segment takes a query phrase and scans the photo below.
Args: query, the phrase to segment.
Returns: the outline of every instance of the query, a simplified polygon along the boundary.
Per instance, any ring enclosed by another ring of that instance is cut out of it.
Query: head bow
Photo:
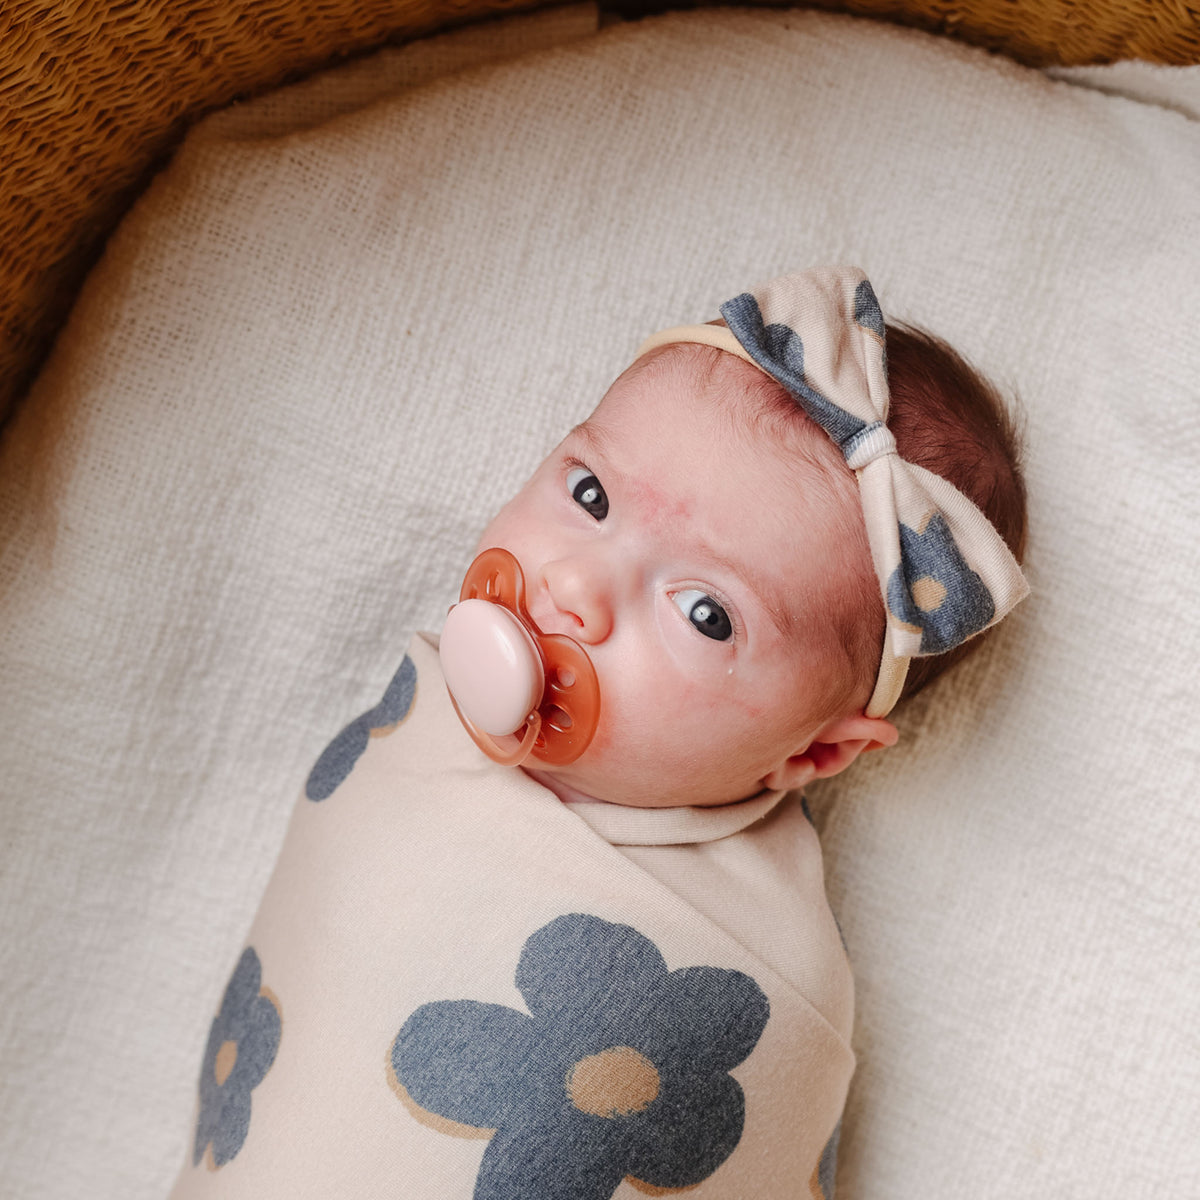
[[[887,423],[889,404],[883,313],[869,281],[856,267],[817,268],[784,276],[727,301],[719,310],[727,325],[676,326],[647,339],[638,354],[674,342],[698,342],[734,353],[776,379],[835,443],[857,476],[870,549],[885,608],[887,624],[879,674],[866,714],[884,717],[899,699],[911,657],[944,653],[1001,620],[1030,590],[1013,555],[983,512],[947,480],[900,457]]]

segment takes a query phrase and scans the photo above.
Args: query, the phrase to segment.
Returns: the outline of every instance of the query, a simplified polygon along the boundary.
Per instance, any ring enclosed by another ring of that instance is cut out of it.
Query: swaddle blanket
[[[653,1189],[694,1188],[696,1198],[828,1196],[835,1134],[851,1074],[852,982],[823,889],[819,846],[799,801],[774,792],[715,809],[637,810],[599,803],[566,804],[518,770],[494,765],[473,745],[452,711],[432,642],[418,636],[377,706],[344,729],[314,766],[293,817],[279,863],[214,1020],[203,1058],[191,1158],[175,1197],[407,1196],[597,1200]]]

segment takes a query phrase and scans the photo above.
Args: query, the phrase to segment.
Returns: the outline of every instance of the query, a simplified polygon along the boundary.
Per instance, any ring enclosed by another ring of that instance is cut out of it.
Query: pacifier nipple
[[[489,758],[506,765],[517,765],[529,757],[554,766],[572,762],[582,754],[593,737],[599,717],[599,689],[595,671],[582,646],[564,635],[542,633],[531,619],[525,606],[523,573],[517,560],[506,550],[493,547],[482,552],[467,571],[458,604],[450,610],[440,641],[440,660],[452,702],[467,731]]]

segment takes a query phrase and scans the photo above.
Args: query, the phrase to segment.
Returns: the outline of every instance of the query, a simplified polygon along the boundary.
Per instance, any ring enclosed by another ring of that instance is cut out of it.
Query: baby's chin
[[[751,788],[742,795],[725,797],[704,795],[705,789],[699,785],[669,791],[593,776],[587,771],[573,771],[569,768],[550,770],[523,766],[525,773],[551,791],[564,803],[607,803],[640,808],[664,808],[693,806],[708,807],[736,802],[757,794],[762,790],[761,786]]]
[[[559,799],[566,803],[597,802],[608,802],[597,796],[586,793],[552,772],[523,765],[521,769],[531,778],[554,793]]]

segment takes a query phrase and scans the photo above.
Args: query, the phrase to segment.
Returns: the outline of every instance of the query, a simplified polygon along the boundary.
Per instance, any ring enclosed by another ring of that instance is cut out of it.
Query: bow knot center
[[[894,436],[883,421],[876,421],[865,426],[843,443],[841,447],[847,464],[851,469],[857,471],[862,469],[878,458],[897,453],[897,446]]]

